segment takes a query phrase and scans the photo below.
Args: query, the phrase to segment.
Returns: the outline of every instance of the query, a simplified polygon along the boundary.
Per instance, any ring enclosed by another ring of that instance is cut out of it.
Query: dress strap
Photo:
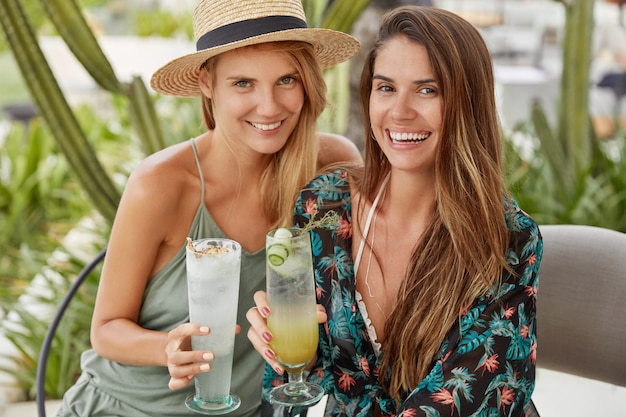
[[[191,138],[190,141],[194,155],[198,171],[199,176],[201,181],[201,201],[204,202],[205,192],[205,185],[203,173],[201,169],[200,162],[194,138]]]
[[[354,264],[354,274],[356,278],[356,276],[362,255],[365,245],[366,239],[368,235],[371,222],[382,194],[388,182],[390,177],[390,173],[389,172],[383,181],[377,194],[369,211],[364,228],[363,235],[359,246]]]

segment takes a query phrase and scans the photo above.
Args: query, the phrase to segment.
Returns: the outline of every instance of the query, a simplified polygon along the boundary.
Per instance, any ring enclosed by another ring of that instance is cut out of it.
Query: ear
[[[206,97],[210,99],[212,98],[212,92],[210,78],[208,71],[205,70],[207,69],[201,68],[198,77],[199,88]]]

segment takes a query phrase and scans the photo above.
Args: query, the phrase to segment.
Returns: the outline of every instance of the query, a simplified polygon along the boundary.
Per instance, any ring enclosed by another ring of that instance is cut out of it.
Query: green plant
[[[83,263],[76,258],[50,265],[51,254],[60,252],[68,235],[85,216],[92,215],[93,209],[63,156],[56,148],[56,144],[45,124],[35,117],[27,127],[15,121],[1,141],[0,152],[0,229],[6,231],[0,237],[0,316],[13,318],[2,321],[2,329],[18,352],[9,356],[11,366],[0,371],[11,373],[26,393],[33,390],[39,350],[47,329],[49,317],[34,316],[31,312],[32,303],[20,298],[31,285],[34,277],[53,270],[61,275],[58,281],[49,281],[50,292],[44,298],[36,299],[36,304],[51,312],[56,309],[66,290]],[[115,113],[104,118],[89,107],[76,107],[75,112],[78,121],[89,134],[97,150],[108,157],[100,159],[109,171],[123,182],[132,168],[134,154],[131,139],[129,122],[116,114],[126,114],[124,105],[113,100],[111,107]],[[50,395],[56,397],[74,381],[79,364],[79,354],[89,343],[88,331],[90,314],[82,312],[75,318],[70,310],[59,331],[60,341],[55,341],[49,362]],[[84,285],[84,301],[72,302],[77,306],[92,308],[95,286]],[[108,233],[106,221],[96,228],[103,237],[96,242],[101,245]],[[86,244],[81,250],[90,250]]]
[[[159,113],[160,118],[163,122],[162,127],[163,136],[166,147],[199,135],[205,131],[203,125],[200,102],[200,98],[183,98],[168,96],[157,95],[155,98],[155,106]]]
[[[588,100],[590,41],[593,30],[593,14],[594,0],[560,1],[565,9],[566,20],[563,47],[563,68],[561,80],[561,94],[558,106],[558,121],[556,127],[549,124],[544,111],[539,102],[533,105],[530,121],[510,135],[505,159],[507,168],[509,186],[521,206],[541,224],[558,223],[588,224],[626,231],[625,211],[626,203],[625,172],[626,168],[625,139],[623,135],[608,141],[600,141],[594,137],[588,110]],[[518,150],[511,146],[513,140],[519,135],[526,136],[526,144],[534,141],[529,155],[521,158]]]
[[[41,124],[39,120],[35,120],[27,127],[20,123],[13,123],[0,143],[0,228],[4,231],[0,236],[0,306],[5,311],[9,311],[30,280],[40,269],[48,253],[52,252],[62,237],[74,226],[74,222],[88,213],[92,208],[81,195],[83,191],[71,173],[65,159],[55,148],[55,143],[45,125]]]
[[[349,63],[345,62],[326,70],[324,76],[327,86],[327,94],[329,106],[323,113],[318,121],[318,130],[345,134],[349,121],[349,110],[350,102]],[[319,0],[304,0],[303,5],[309,26],[316,26],[350,33],[353,25],[356,20],[370,2],[369,0],[343,0],[339,1]]]
[[[77,222],[93,210],[78,180],[72,173],[66,159],[58,149],[50,131],[40,118],[34,118],[28,126],[17,122],[7,123],[8,129],[0,140],[0,229],[4,231],[0,236],[0,306],[9,310],[33,276],[41,269],[47,259]],[[134,149],[139,148],[131,139],[129,120],[122,100],[113,100],[111,104],[112,113],[105,117],[96,113],[95,109],[85,106],[79,106],[74,109],[78,121],[99,153],[103,164],[121,186],[137,161],[144,155]]]
[[[39,47],[33,30],[20,3],[16,0],[7,0],[0,3],[0,19],[4,32],[19,65],[27,86],[42,116],[50,128],[60,148],[97,209],[112,222],[120,197],[120,193],[99,161],[91,145],[87,140],[57,83]],[[98,84],[107,91],[124,96],[128,99],[130,113],[143,144],[145,153],[151,153],[164,147],[157,117],[152,104],[151,98],[142,80],[137,76],[129,83],[121,83],[116,77],[111,65],[104,54],[74,0],[49,0],[41,2],[48,16],[72,52]]]
[[[555,130],[559,145],[563,149],[564,158],[563,162],[567,165],[566,170],[578,174],[587,169],[592,156],[591,145],[591,122],[589,116],[589,87],[591,52],[591,42],[594,25],[594,6],[595,0],[580,0],[572,1],[560,0],[565,10],[565,23],[563,45],[563,68],[561,79],[560,99],[558,109],[558,125]]]
[[[191,14],[187,13],[173,14],[169,12],[158,9],[149,11],[139,10],[133,13],[133,30],[139,36],[158,36],[166,38],[169,37],[182,36],[187,39],[193,40],[193,31]]]
[[[592,156],[584,170],[576,170],[571,166],[563,163],[565,156],[551,130],[537,131],[538,126],[548,126],[542,121],[543,113],[537,106],[534,110],[534,122],[525,123],[506,137],[505,170],[508,186],[517,202],[540,224],[583,224],[599,226],[626,232],[626,153],[624,147],[626,140],[624,136],[615,138],[611,142],[590,140]]]
[[[71,174],[66,161],[56,151],[54,141],[44,125],[36,119],[26,127],[20,123],[13,123],[0,151],[0,163],[3,172],[0,178],[0,212],[5,228],[0,240],[0,244],[11,244],[16,245],[32,242],[31,234],[51,221],[60,220],[58,209],[77,211],[81,216],[89,211],[90,207],[83,199],[74,197],[83,191],[71,179]]]
[[[84,265],[84,261],[76,258],[67,252],[68,259],[49,266],[46,272],[39,277],[46,279],[39,287],[45,287],[46,291],[40,291],[39,295],[34,294],[28,303],[16,304],[8,318],[2,321],[1,331],[17,349],[17,353],[13,355],[1,354],[10,359],[12,366],[2,367],[0,371],[11,374],[16,380],[19,387],[25,390],[29,399],[34,399],[35,378],[41,344],[48,329],[48,319],[43,319],[37,312],[44,310],[50,314],[54,312],[73,281]],[[63,394],[75,381],[80,372],[79,355],[89,347],[89,330],[100,267],[96,269],[85,281],[69,305],[55,335],[47,364],[45,387],[50,398],[61,398]]]
[[[69,176],[50,191],[69,200],[67,204],[51,204],[55,201],[50,194],[44,193],[41,198],[49,214],[55,214],[30,232],[28,243],[0,245],[0,306],[5,314],[16,309],[12,314],[20,325],[10,333],[12,343],[20,344],[18,352],[10,356],[11,368],[0,370],[11,373],[25,392],[32,392],[34,388],[37,354],[44,338],[49,317],[42,318],[35,317],[17,300],[38,273],[52,269],[62,275],[62,280],[50,282],[53,292],[37,302],[54,312],[84,262],[72,257],[70,261],[49,265],[50,254],[54,251],[70,252],[70,248],[63,249],[63,242],[71,228],[75,227],[85,215],[85,211],[72,209],[72,201],[90,207],[85,198],[77,198],[76,190],[81,189],[66,167]],[[131,123],[124,98],[111,96],[110,111],[106,117],[87,106],[78,107],[74,110],[78,120],[96,149],[104,166],[122,186],[135,165],[144,156],[139,150],[138,139],[131,134]],[[83,287],[80,294],[63,320],[51,351],[48,367],[47,394],[52,398],[59,398],[74,380],[79,366],[79,353],[89,345],[89,319],[97,286],[89,284],[98,274],[97,270]],[[200,110],[195,100],[156,96],[155,102],[164,123],[164,135],[172,144],[197,135],[201,129]],[[43,125],[35,121],[45,139],[50,145],[44,160],[64,161],[61,154],[54,148],[54,141]],[[107,222],[103,221],[94,228],[98,231],[95,239],[99,245],[103,245],[109,232]],[[23,139],[24,128],[16,123],[10,139],[23,146],[31,142]],[[26,158],[26,152],[16,147],[13,157]],[[0,209],[0,228],[7,229],[5,220]],[[6,148],[0,147],[0,157],[8,152]],[[19,193],[23,189],[9,183]],[[73,308],[79,309],[74,318]]]

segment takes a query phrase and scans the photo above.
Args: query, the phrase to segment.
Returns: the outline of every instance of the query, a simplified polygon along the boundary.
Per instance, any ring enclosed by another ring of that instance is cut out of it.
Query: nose
[[[398,94],[393,104],[391,111],[391,115],[394,119],[401,120],[412,119],[417,115],[417,111],[411,99],[408,95],[404,94]]]
[[[267,89],[262,89],[259,93],[257,108],[257,112],[259,115],[269,117],[277,115],[280,111],[280,107],[277,94],[271,87]]]

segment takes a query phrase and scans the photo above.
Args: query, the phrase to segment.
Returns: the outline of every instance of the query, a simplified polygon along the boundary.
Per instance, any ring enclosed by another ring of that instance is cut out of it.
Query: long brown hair
[[[316,171],[317,158],[319,145],[316,135],[316,122],[326,105],[326,86],[321,68],[317,60],[312,46],[306,42],[280,41],[248,46],[248,48],[261,48],[274,51],[284,52],[296,68],[304,87],[305,99],[298,121],[285,146],[272,157],[260,180],[260,185],[263,197],[263,209],[270,223],[271,228],[282,226],[291,225],[293,216],[293,205],[299,191]],[[216,128],[212,100],[203,95],[202,100],[202,111],[204,123],[207,129],[212,130]],[[210,73],[214,73],[220,55],[205,61],[203,68]]]
[[[397,297],[397,302],[385,324],[385,337],[380,379],[392,396],[398,400],[403,392],[411,391],[428,373],[454,323],[476,298],[483,295],[498,282],[503,270],[508,269],[505,254],[509,238],[504,216],[507,193],[501,174],[501,140],[494,93],[494,82],[491,58],[483,39],[472,25],[451,12],[432,7],[407,6],[394,9],[383,18],[377,41],[366,59],[360,83],[361,102],[367,136],[370,131],[369,103],[374,65],[378,50],[392,38],[402,36],[425,47],[443,100],[443,119],[441,141],[436,155],[435,174],[436,201],[432,221],[414,250]],[[365,147],[365,167],[354,181],[361,194],[371,200],[379,188],[382,179],[390,169],[390,164],[375,140],[367,140]],[[390,379],[389,385],[384,380],[388,375]]]

